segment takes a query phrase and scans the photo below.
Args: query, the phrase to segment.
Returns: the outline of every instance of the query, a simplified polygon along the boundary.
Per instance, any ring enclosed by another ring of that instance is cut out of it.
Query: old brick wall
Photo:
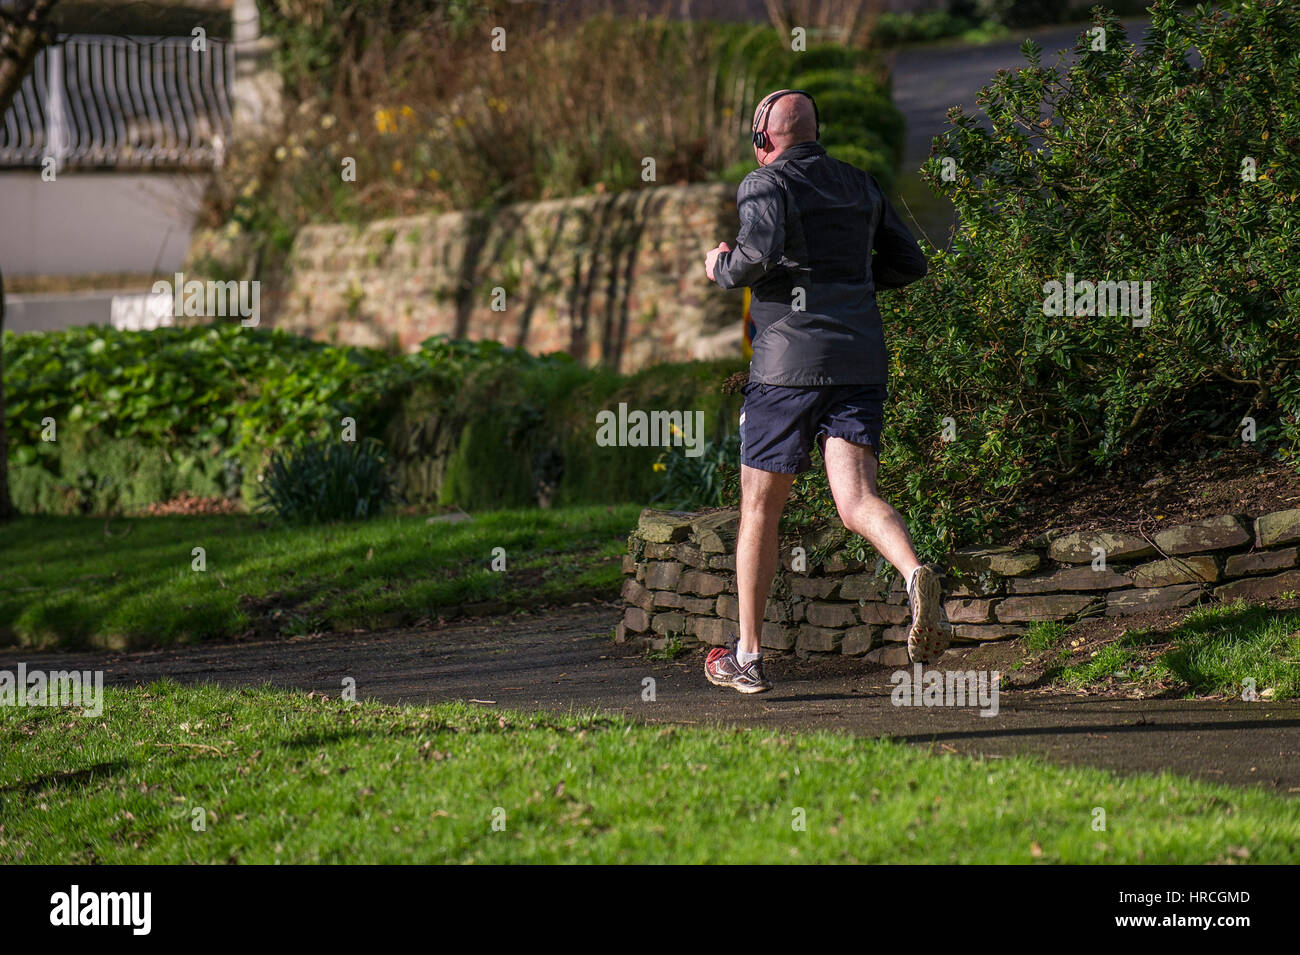
[[[562,351],[627,372],[664,361],[741,355],[741,295],[710,284],[703,274],[703,255],[721,240],[733,241],[738,227],[734,185],[659,186],[616,194],[514,204],[489,212],[461,212],[380,220],[361,227],[331,224],[301,228],[289,256],[287,282],[265,299],[275,303],[266,323],[333,342],[412,349],[431,334],[499,341],[538,352]],[[505,310],[493,310],[494,288],[505,290]]]
[[[1188,606],[1204,600],[1260,599],[1300,588],[1300,508],[1262,515],[1223,515],[1158,531],[1149,540],[1119,531],[1043,535],[1026,548],[994,547],[959,550],[948,561],[945,611],[956,643],[975,643],[1015,637],[1036,621],[1070,622],[1089,615],[1117,616],[1157,609]],[[625,612],[615,634],[618,640],[643,639],[658,649],[673,639],[724,646],[737,632],[734,543],[738,517],[736,509],[700,515],[648,509],[642,512],[623,563]],[[910,614],[900,578],[878,580],[858,562],[839,557],[795,571],[792,549],[785,550],[765,616],[761,645],[773,650],[854,655],[888,665],[906,665],[906,635]]]

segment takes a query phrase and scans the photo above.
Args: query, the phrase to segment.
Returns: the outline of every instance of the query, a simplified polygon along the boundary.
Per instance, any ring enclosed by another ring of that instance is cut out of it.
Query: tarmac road
[[[996,716],[982,717],[976,709],[899,707],[891,704],[891,669],[835,656],[807,660],[773,656],[767,666],[774,690],[749,697],[710,685],[704,678],[700,650],[672,662],[653,661],[632,644],[614,644],[608,636],[621,611],[609,604],[582,604],[540,612],[474,620],[428,630],[399,630],[187,646],[134,652],[44,653],[7,649],[0,651],[0,669],[13,670],[20,660],[31,669],[104,669],[106,685],[131,686],[166,677],[185,685],[211,682],[226,686],[272,685],[329,694],[341,693],[343,677],[355,677],[358,698],[419,704],[455,700],[480,700],[486,706],[526,711],[622,713],[649,723],[734,725],[767,730],[826,730],[894,739],[939,751],[995,758],[1028,752],[1056,764],[1097,766],[1121,773],[1168,771],[1209,781],[1259,786],[1281,794],[1300,794],[1300,704],[1086,697],[1029,690],[1002,690]],[[642,701],[643,680],[655,679],[655,702]],[[966,650],[951,651],[944,661],[957,666]]]

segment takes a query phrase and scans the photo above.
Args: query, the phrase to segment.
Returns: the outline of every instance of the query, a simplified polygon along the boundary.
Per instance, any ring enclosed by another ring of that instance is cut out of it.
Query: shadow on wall
[[[563,351],[585,362],[628,372],[659,362],[740,356],[741,299],[709,283],[702,273],[703,254],[720,240],[734,238],[738,224],[732,185],[708,184],[666,187],[505,206],[497,209],[382,220],[363,226],[321,225],[302,228],[290,254],[282,309],[269,320],[299,333],[342,343],[413,349],[431,335],[494,340],[540,353]]]
[[[460,267],[454,338],[477,337],[471,318],[483,291],[475,278],[511,258],[510,242],[517,241],[523,246],[513,251],[528,267],[532,279],[522,287],[515,334],[497,339],[515,347],[529,347],[535,315],[556,288],[565,288],[571,334],[566,352],[579,358],[596,358],[607,366],[620,371],[625,345],[628,337],[629,305],[647,223],[663,215],[666,200],[655,190],[602,197],[591,210],[578,210],[566,204],[555,210],[552,228],[530,232],[526,215],[517,207],[507,207],[496,214],[476,212]],[[577,243],[567,249],[563,238],[577,230]],[[567,282],[563,270],[568,266]]]

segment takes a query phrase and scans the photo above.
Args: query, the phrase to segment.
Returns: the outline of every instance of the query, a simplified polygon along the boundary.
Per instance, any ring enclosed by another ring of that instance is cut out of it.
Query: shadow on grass
[[[587,577],[613,564],[599,553],[624,537],[627,516],[608,506],[601,513],[587,507],[541,513],[486,513],[461,526],[430,525],[417,517],[382,517],[375,521],[300,527],[283,526],[248,515],[131,517],[124,522],[131,532],[104,537],[102,519],[61,516],[20,518],[0,557],[0,644],[76,650],[131,649],[243,636],[276,637],[368,625],[403,626],[479,603],[491,606],[547,597],[587,599]],[[511,555],[510,573],[495,573],[488,564],[495,546]],[[205,571],[195,572],[193,548],[204,546]]]
[[[124,760],[116,760],[97,764],[77,771],[57,771],[45,774],[29,781],[20,781],[0,788],[0,792],[29,794],[48,788],[56,790],[63,789],[79,789],[91,782],[98,776],[107,776],[126,771],[130,765]]]
[[[1108,734],[1141,735],[1154,733],[1158,734],[1172,732],[1203,734],[1207,732],[1237,732],[1245,730],[1273,730],[1291,728],[1300,729],[1300,719],[1276,720],[1225,720],[1218,722],[1203,719],[1175,723],[1163,722],[1092,722],[1068,726],[1057,725],[919,733],[907,735],[890,735],[890,739],[899,742],[917,743],[1004,738],[1025,738],[1068,735],[1101,736]],[[1133,712],[1117,714],[1117,719],[1131,720]]]
[[[1066,652],[1029,686],[1038,686],[1062,682],[1077,688],[1099,682],[1139,666],[1142,679],[1165,676],[1179,683],[1154,695],[1158,698],[1193,693],[1202,694],[1240,691],[1248,678],[1273,684],[1281,699],[1295,695],[1299,681],[1287,665],[1298,661],[1285,659],[1287,638],[1283,631],[1300,627],[1300,613],[1240,603],[1204,605],[1193,610],[1181,621],[1172,627],[1126,630],[1119,638],[1098,649],[1090,660],[1070,663]]]

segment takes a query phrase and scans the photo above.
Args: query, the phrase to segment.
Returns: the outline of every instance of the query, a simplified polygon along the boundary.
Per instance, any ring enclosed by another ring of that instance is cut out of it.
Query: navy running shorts
[[[744,399],[739,422],[741,464],[764,471],[797,474],[810,469],[812,441],[816,438],[819,448],[824,448],[823,437],[838,437],[879,450],[883,416],[883,405],[888,395],[886,384],[863,384],[808,387],[771,385],[750,382],[741,389]]]

